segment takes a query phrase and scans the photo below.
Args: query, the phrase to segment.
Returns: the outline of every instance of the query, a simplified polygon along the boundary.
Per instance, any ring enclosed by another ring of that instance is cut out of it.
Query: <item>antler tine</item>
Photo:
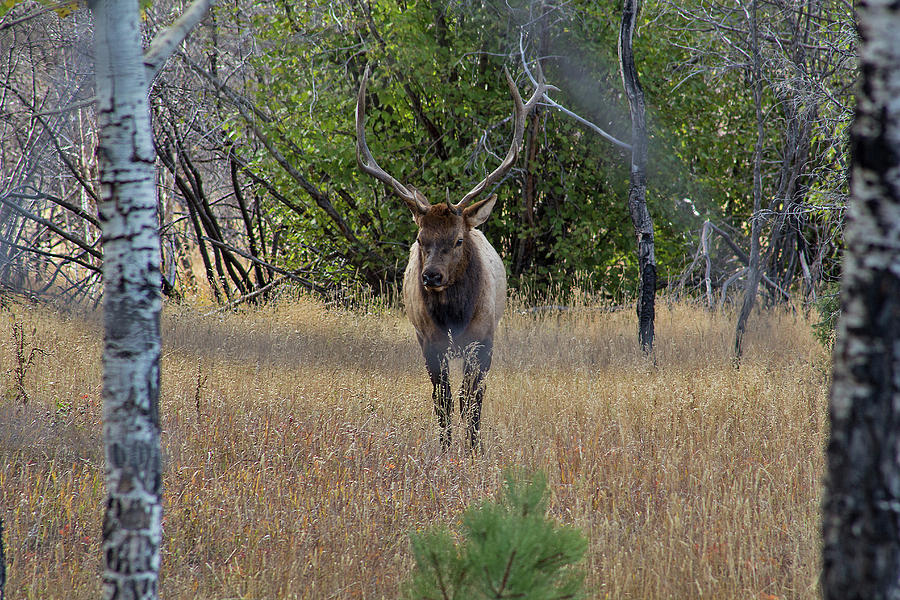
[[[524,134],[525,122],[527,117],[547,90],[548,86],[541,80],[528,102],[524,104],[517,86],[507,70],[504,66],[504,72],[515,106],[513,117],[514,121],[514,136],[506,156],[498,167],[468,192],[461,201],[451,206],[458,213],[469,204],[486,189],[503,177],[515,163]]]
[[[361,170],[389,186],[394,193],[398,196],[415,212],[427,212],[430,205],[420,192],[414,188],[408,188],[381,168],[371,153],[366,142],[365,130],[366,89],[371,67],[367,64],[357,97],[356,112],[357,162]]]

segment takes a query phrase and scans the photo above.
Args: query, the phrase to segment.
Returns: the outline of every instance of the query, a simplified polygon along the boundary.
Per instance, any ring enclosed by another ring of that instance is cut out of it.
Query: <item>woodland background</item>
[[[165,294],[223,303],[263,298],[279,284],[291,282],[333,299],[361,286],[379,294],[395,287],[415,228],[404,206],[356,168],[353,120],[355,96],[365,64],[374,65],[367,125],[370,145],[383,166],[435,202],[460,195],[497,165],[509,139],[512,104],[501,75],[505,65],[526,93],[530,87],[521,62],[540,57],[555,100],[620,139],[630,141],[630,122],[615,53],[621,8],[617,2],[260,2],[222,1],[169,62],[152,87],[150,98],[158,162],[159,208]],[[757,19],[751,19],[750,3],[688,2],[645,2],[635,37],[636,62],[648,105],[649,150],[647,203],[655,223],[659,286],[704,297],[710,306],[726,302],[741,289],[751,243],[751,222],[758,222],[764,295],[771,302],[816,299],[838,275],[842,217],[847,193],[846,131],[852,115],[856,41],[852,3],[833,0],[759,2]],[[67,300],[98,298],[102,252],[95,205],[98,194],[90,13],[83,7],[22,2],[0,17],[0,278],[6,288]],[[562,295],[575,283],[605,299],[622,303],[635,295],[637,266],[627,208],[628,153],[552,107],[542,107],[528,121],[522,159],[496,190],[501,200],[484,230],[506,261],[512,286],[531,296]],[[182,3],[155,2],[143,8],[147,38],[183,11]],[[753,209],[754,144],[761,135],[762,204]],[[753,26],[759,38],[760,69],[753,69]],[[760,110],[755,111],[752,89],[762,90]]]
[[[834,297],[847,193],[847,135],[857,74],[853,5],[835,2],[645,2],[634,45],[649,112],[648,206],[654,218],[661,298],[652,361],[634,342],[633,313],[615,310],[635,298],[637,262],[626,203],[627,152],[548,106],[530,116],[520,163],[496,189],[501,201],[484,229],[505,260],[513,289],[500,330],[485,415],[485,452],[440,451],[411,328],[398,309],[395,290],[415,228],[405,208],[356,168],[352,108],[364,67],[373,65],[367,139],[382,166],[435,201],[458,196],[496,165],[509,140],[511,103],[501,77],[505,66],[527,92],[524,64],[540,59],[556,100],[626,142],[631,128],[615,50],[622,8],[613,2],[222,2],[192,34],[150,87],[165,295],[159,411],[164,496],[160,589],[165,597],[396,597],[411,566],[408,534],[436,522],[452,524],[464,507],[494,494],[508,465],[525,465],[548,474],[550,515],[586,532],[586,588],[593,597],[819,598],[822,486],[830,361],[810,329],[809,303]],[[91,14],[80,4],[5,1],[0,7],[0,278],[4,288],[0,356],[5,375],[0,413],[0,479],[11,592],[30,597],[97,597],[104,551],[102,427],[101,330],[99,313],[8,300],[10,291],[70,308],[98,302],[103,289]],[[760,248],[765,305],[788,303],[752,320],[741,368],[729,359],[733,298],[739,294],[753,248]],[[182,3],[143,4],[146,41],[184,12]],[[221,315],[219,308],[271,299],[255,309]]]

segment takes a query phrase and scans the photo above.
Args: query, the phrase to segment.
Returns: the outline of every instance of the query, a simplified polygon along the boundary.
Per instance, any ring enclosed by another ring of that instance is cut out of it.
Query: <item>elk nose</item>
[[[440,287],[442,284],[443,278],[440,272],[434,271],[424,271],[422,277],[422,282],[425,287]]]

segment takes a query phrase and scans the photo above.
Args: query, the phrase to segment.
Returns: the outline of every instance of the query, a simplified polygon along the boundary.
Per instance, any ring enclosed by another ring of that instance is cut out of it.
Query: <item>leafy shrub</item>
[[[813,329],[816,337],[826,348],[831,349],[834,343],[836,324],[841,311],[840,282],[832,282],[823,288],[821,293],[816,300],[815,306],[819,315],[819,320],[813,324]]]
[[[405,590],[408,599],[466,600],[516,598],[531,600],[581,598],[583,574],[578,565],[587,547],[585,537],[576,528],[559,525],[546,516],[547,478],[539,472],[529,475],[507,471],[505,475],[505,488],[496,501],[486,501],[464,512],[459,532],[455,534],[446,526],[435,526],[424,532],[410,535],[416,566]]]

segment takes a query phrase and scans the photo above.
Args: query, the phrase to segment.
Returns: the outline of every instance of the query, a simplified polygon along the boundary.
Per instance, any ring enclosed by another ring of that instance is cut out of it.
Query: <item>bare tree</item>
[[[633,53],[633,37],[639,10],[639,2],[635,0],[625,0],[618,42],[619,63],[623,86],[629,105],[632,127],[632,145],[622,142],[595,124],[554,101],[549,95],[549,90],[557,90],[556,86],[547,86],[548,92],[544,92],[542,98],[545,103],[585,126],[612,144],[631,152],[630,171],[630,180],[626,205],[630,214],[636,238],[639,267],[637,311],[639,330],[639,343],[645,352],[651,352],[654,338],[655,298],[657,276],[653,222],[646,203],[646,171],[648,151],[648,140],[645,113],[644,93],[639,81]],[[524,31],[519,39],[519,52],[525,72],[535,86],[545,83],[539,59],[535,63],[537,70],[537,78],[530,72],[523,43]],[[533,211],[533,204],[529,202],[529,177],[525,178],[526,216]],[[538,121],[535,117],[531,136],[537,136]],[[546,24],[548,12],[544,12],[540,21]],[[529,156],[533,156],[534,149],[529,139]],[[540,37],[542,43],[546,38],[545,30]],[[543,49],[539,55],[546,55]]]
[[[107,497],[103,526],[103,591],[105,599],[155,599],[158,595],[162,511],[161,492],[161,459],[159,439],[160,329],[160,249],[156,203],[155,166],[148,100],[149,88],[161,65],[208,9],[211,0],[196,0],[178,21],[158,35],[146,54],[142,55],[139,8],[137,3],[97,0],[90,4],[95,23],[95,65],[99,129],[98,151],[101,188],[99,211],[105,255],[103,266],[105,342],[103,356],[104,378],[103,391]]]
[[[653,347],[656,280],[656,266],[653,221],[647,208],[646,199],[647,132],[646,128],[644,95],[639,81],[633,53],[633,36],[639,10],[639,0],[624,0],[618,48],[623,84],[630,108],[632,124],[632,151],[628,197],[628,206],[636,236],[639,265],[639,289],[637,307],[639,326],[639,339],[642,349],[649,353]]]
[[[900,44],[896,43],[900,22],[900,6],[887,0],[868,0],[857,5],[859,16],[861,78],[855,119],[851,132],[851,197],[846,233],[847,249],[842,282],[843,312],[838,324],[829,408],[832,432],[827,447],[827,473],[823,509],[823,563],[822,586],[825,599],[900,599],[900,463],[897,458],[900,447],[900,107],[896,102],[900,81]]]
[[[94,123],[89,49],[83,40],[87,26],[83,11],[66,20],[59,20],[54,13],[28,13],[34,6],[23,2],[6,15],[11,20],[0,28],[0,113],[3,117],[0,121],[0,284],[5,290],[24,291],[37,295],[48,293],[69,300],[86,296],[98,287],[101,259],[99,224],[94,214],[97,197]]]
[[[762,159],[765,136],[764,119],[762,104],[762,66],[759,43],[758,10],[758,0],[752,0],[749,13],[751,39],[750,48],[750,69],[752,70],[753,102],[757,133],[753,156],[753,212],[751,220],[751,233],[748,272],[743,301],[736,325],[734,347],[734,359],[737,365],[742,355],[744,335],[747,321],[754,306],[761,276],[760,265],[760,223],[759,216],[762,203]]]
[[[752,207],[748,215],[733,215],[739,219],[749,218],[749,237],[742,230],[744,224],[736,219],[725,247],[730,260],[714,262],[710,280],[711,287],[720,291],[742,278],[747,285],[758,271],[769,303],[788,300],[798,277],[802,280],[804,298],[815,299],[815,288],[836,269],[841,242],[840,228],[847,192],[844,132],[852,111],[851,88],[855,71],[855,36],[852,6],[839,0],[809,0],[794,4],[779,0],[754,0],[732,4],[668,2],[669,9],[680,18],[669,24],[674,46],[688,52],[692,58],[671,67],[685,79],[700,77],[711,86],[734,85],[734,76],[739,77],[754,113],[757,142],[749,171]],[[743,247],[740,254],[728,251],[734,244]],[[728,229],[729,223],[717,223],[719,232]],[[693,281],[702,288],[708,279],[702,278]],[[740,346],[740,330],[736,327],[736,346]],[[754,304],[756,294],[745,295]],[[680,281],[691,279],[687,271]],[[762,150],[757,168],[757,149]]]

